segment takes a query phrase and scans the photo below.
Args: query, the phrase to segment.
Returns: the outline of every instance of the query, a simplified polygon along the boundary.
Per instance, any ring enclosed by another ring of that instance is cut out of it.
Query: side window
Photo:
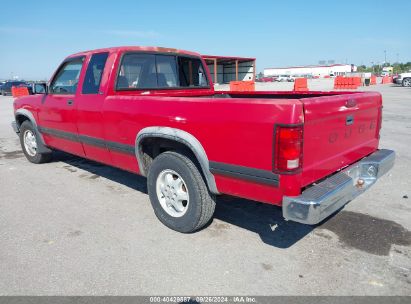
[[[124,54],[117,78],[117,82],[116,87],[119,90],[153,88],[157,88],[157,81],[155,61],[155,55],[147,54]]]
[[[201,61],[199,58],[183,57],[177,57],[173,55],[147,54],[131,53],[124,55],[118,73],[116,86],[117,90],[150,89],[174,88],[187,87],[207,87],[208,85],[206,74]]]
[[[100,53],[92,55],[92,56],[88,65],[83,85],[82,92],[84,94],[97,94],[99,90],[101,80],[108,54],[109,53]]]
[[[54,78],[50,86],[50,93],[55,94],[75,94],[77,87],[80,74],[83,63],[84,57],[80,58],[76,58],[69,61],[64,64],[60,69],[57,74]]]
[[[179,86],[177,84],[176,58],[175,56],[162,55],[156,55],[157,80],[159,89],[160,88],[175,87]]]
[[[180,85],[182,87],[204,87],[208,86],[208,83],[206,75],[200,59],[196,58],[183,57],[179,57],[178,66]]]

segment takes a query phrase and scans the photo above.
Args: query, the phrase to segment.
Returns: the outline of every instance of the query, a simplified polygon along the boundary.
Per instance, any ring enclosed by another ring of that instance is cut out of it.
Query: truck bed
[[[281,99],[297,99],[303,104],[304,112],[303,128],[304,132],[303,164],[301,180],[301,186],[304,187],[337,171],[353,163],[377,150],[381,117],[382,102],[380,93],[370,92],[267,92],[262,91],[256,92],[227,92],[220,93],[226,98],[268,99],[272,100]],[[214,94],[216,98],[221,94]]]

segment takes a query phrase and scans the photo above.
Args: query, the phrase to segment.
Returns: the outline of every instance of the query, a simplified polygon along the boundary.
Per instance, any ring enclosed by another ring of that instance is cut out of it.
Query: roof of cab
[[[76,53],[69,56],[67,58],[75,57],[80,56],[86,56],[90,54],[102,52],[113,52],[134,51],[141,51],[165,53],[180,54],[200,57],[202,56],[198,53],[182,50],[180,50],[173,48],[158,47],[142,46],[121,46],[119,47],[111,47],[85,51]]]

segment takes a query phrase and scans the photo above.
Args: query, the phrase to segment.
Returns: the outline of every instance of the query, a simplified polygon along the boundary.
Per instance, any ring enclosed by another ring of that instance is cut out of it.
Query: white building
[[[323,77],[332,75],[337,76],[344,75],[348,73],[355,72],[357,71],[357,67],[355,65],[347,64],[334,64],[330,65],[323,65],[301,66],[292,67],[276,68],[264,68],[264,76],[266,77],[282,75],[300,76],[304,76],[309,75],[316,77]]]

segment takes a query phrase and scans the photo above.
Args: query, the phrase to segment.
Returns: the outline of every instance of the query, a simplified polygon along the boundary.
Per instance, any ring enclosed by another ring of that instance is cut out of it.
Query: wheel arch
[[[44,139],[41,133],[39,132],[38,127],[36,120],[34,116],[29,110],[25,109],[18,109],[15,113],[15,119],[17,126],[19,130],[21,126],[24,121],[30,121],[33,126],[34,130],[36,133],[37,139],[39,140],[38,144],[38,148],[40,153],[47,153],[52,151],[45,145],[45,143]]]
[[[16,122],[18,127],[20,128],[21,125],[24,121],[29,120],[36,129],[37,131],[37,124],[33,114],[28,110],[26,109],[18,109],[15,113]]]
[[[180,129],[156,126],[157,127],[148,127],[143,129],[137,134],[135,144],[135,152],[139,167],[140,174],[147,177],[148,169],[147,163],[145,160],[145,153],[143,150],[145,140],[162,139],[172,142],[174,142],[179,146],[185,147],[193,154],[199,165],[210,191],[215,194],[219,194],[214,177],[209,168],[209,160],[203,147],[199,141],[191,134]]]

